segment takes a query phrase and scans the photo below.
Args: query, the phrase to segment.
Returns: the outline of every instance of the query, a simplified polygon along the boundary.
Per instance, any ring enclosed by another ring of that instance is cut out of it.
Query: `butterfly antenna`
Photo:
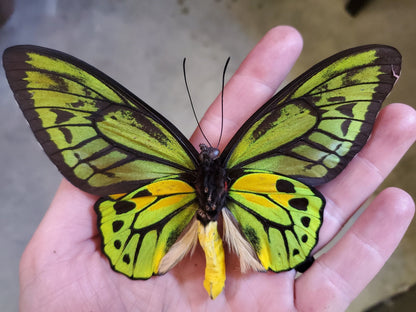
[[[195,110],[191,96],[188,85],[186,75],[185,62],[186,64],[186,58],[184,58],[183,61],[183,71],[185,84],[187,92],[190,102],[193,114],[196,121],[199,129],[204,138],[207,142],[209,146],[212,146],[205,134],[201,127],[197,116]]]
[[[225,64],[222,77],[222,81],[221,96],[221,122],[220,133],[217,145],[217,149],[219,147],[223,132],[223,127],[224,121],[223,123],[224,117],[224,103],[223,99],[224,95],[225,79],[226,70],[230,60],[230,57],[228,57]]]

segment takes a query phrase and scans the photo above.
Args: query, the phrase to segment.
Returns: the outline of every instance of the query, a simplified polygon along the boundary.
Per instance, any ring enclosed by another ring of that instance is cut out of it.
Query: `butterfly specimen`
[[[314,187],[334,178],[366,143],[381,105],[399,76],[402,57],[396,49],[381,45],[368,45],[343,51],[314,66],[275,95],[254,113],[242,126],[221,153],[213,146],[201,144],[199,153],[180,131],[160,114],[115,81],[88,64],[62,52],[35,46],[17,46],[8,48],[3,54],[3,63],[10,86],[36,137],[49,157],[67,179],[82,190],[100,196],[94,207],[98,217],[98,227],[102,237],[102,249],[113,269],[132,279],[144,279],[167,272],[176,264],[199,242],[205,253],[206,265],[204,286],[211,298],[218,296],[226,283],[223,241],[218,230],[218,221],[222,220],[224,242],[239,256],[241,270],[273,271],[278,272],[293,269],[304,271],[313,263],[311,252],[318,240],[318,235],[323,219],[324,198]]]

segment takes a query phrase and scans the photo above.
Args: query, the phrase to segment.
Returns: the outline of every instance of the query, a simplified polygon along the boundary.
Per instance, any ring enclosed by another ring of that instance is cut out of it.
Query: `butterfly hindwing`
[[[254,114],[242,127],[227,146],[222,156],[227,169],[241,168],[273,171],[302,181],[311,185],[318,185],[328,181],[338,174],[364,145],[371,132],[377,114],[383,101],[392,88],[400,73],[401,56],[397,50],[389,46],[371,45],[343,51],[317,64],[287,86],[273,97]]]
[[[138,186],[154,179],[195,169],[197,152],[185,137],[167,120],[119,84],[88,64],[64,53],[44,48],[31,46],[17,46],[5,50],[3,61],[9,83],[22,110],[38,140],[50,158],[67,179],[84,191],[103,196],[116,193],[129,192]]]
[[[98,226],[103,238],[102,245],[105,253],[109,259],[113,269],[124,274],[133,279],[145,279],[159,273],[165,273],[158,270],[162,259],[177,240],[194,216],[197,208],[195,191],[192,186],[174,176],[167,178],[159,179],[128,194],[113,195],[109,198],[99,200],[95,206],[98,217]],[[174,264],[181,259],[174,259]],[[179,254],[184,256],[186,250]]]
[[[318,191],[298,181],[282,175],[267,171],[249,170],[244,170],[238,178],[230,185],[229,196],[227,207],[239,224],[240,230],[246,239],[250,243],[263,267],[276,272],[288,270],[302,264],[309,256],[313,248],[317,244],[319,229],[322,223],[323,208],[325,204],[325,199]]]

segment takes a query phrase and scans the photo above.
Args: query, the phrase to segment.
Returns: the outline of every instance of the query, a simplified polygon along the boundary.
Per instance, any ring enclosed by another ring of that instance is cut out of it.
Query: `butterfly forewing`
[[[116,82],[91,66],[64,53],[40,47],[26,46],[17,46],[6,50],[3,57],[7,77],[17,100],[35,135],[50,158],[68,180],[83,190],[101,196],[130,191],[155,179],[194,170],[197,156],[197,152],[181,133],[168,121]]]
[[[371,132],[375,119],[383,101],[390,91],[400,72],[401,56],[397,50],[389,46],[371,45],[347,50],[333,56],[316,65],[291,83],[259,109],[242,127],[226,148],[223,157],[227,168],[244,168],[268,170],[295,178],[312,185],[318,185],[328,181],[338,174],[364,145]]]

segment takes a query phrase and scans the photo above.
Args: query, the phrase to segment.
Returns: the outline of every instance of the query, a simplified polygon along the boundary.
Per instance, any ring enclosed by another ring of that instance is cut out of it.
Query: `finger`
[[[414,204],[410,196],[402,190],[394,188],[389,188],[380,193],[376,198],[341,239],[330,251],[318,258],[309,270],[295,281],[295,297],[298,298],[297,307],[300,311],[307,307],[311,311],[343,311],[374,277],[390,256],[400,241],[409,225],[414,213]]]
[[[280,26],[274,28],[268,32],[249,54],[236,72],[227,84],[224,90],[224,130],[221,145],[224,146],[235,133],[242,123],[273,95],[277,88],[287,75],[300,53],[302,46],[302,39],[299,33],[291,27],[287,26]],[[220,133],[221,117],[221,103],[219,95],[205,114],[200,124],[203,130],[212,144],[216,144]],[[195,145],[204,142],[202,135],[198,129],[192,136],[191,140]]]
[[[384,108],[380,113],[378,117],[372,134],[368,142],[364,147],[343,171],[335,179],[319,188],[327,200],[327,204],[324,213],[324,222],[320,234],[320,238],[318,248],[324,245],[333,237],[356,210],[376,189],[391,171],[409,148],[414,143],[416,136],[416,111],[412,108],[406,105],[400,104],[391,104]]]

